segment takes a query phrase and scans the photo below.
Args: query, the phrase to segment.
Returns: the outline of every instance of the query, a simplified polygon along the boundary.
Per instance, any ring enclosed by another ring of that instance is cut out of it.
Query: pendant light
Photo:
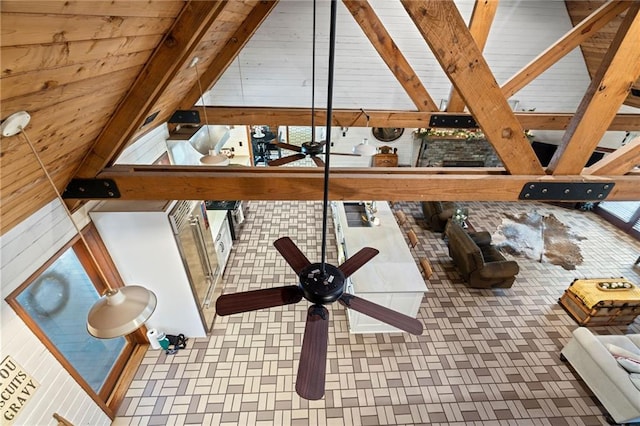
[[[201,165],[216,166],[226,166],[230,164],[229,158],[225,155],[215,151],[215,149],[210,149],[207,155],[202,156],[199,161]],[[203,105],[203,111],[207,133],[209,140],[209,144],[211,144],[212,138],[207,116],[206,107],[204,104],[204,98],[197,65],[199,59],[196,55],[192,60],[188,67],[194,67],[197,81]]]
[[[377,152],[377,148],[369,144],[368,138],[365,137],[361,143],[353,147],[353,154],[358,154],[362,156],[374,156]],[[365,111],[365,110],[361,108],[362,113],[366,116],[366,126],[368,132],[369,126],[369,115]]]
[[[93,337],[105,339],[123,336],[133,332],[144,324],[155,310],[157,300],[155,294],[144,287],[136,285],[129,285],[119,288],[111,288],[105,275],[99,265],[78,225],[74,221],[70,211],[67,206],[24,129],[30,121],[31,117],[27,112],[21,111],[11,115],[2,123],[1,130],[3,136],[7,137],[22,133],[26,141],[37,160],[40,167],[54,191],[67,216],[73,225],[91,258],[101,279],[107,288],[105,295],[98,300],[90,309],[87,320],[87,330]]]

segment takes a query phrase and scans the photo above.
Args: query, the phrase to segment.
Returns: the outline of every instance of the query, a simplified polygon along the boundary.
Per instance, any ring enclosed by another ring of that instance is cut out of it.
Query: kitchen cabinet
[[[346,286],[347,292],[410,316],[416,318],[425,292],[429,290],[404,238],[404,234],[398,225],[388,203],[376,200],[377,211],[375,215],[380,221],[380,226],[350,226],[342,202],[331,203],[335,226],[341,230],[343,237],[342,247],[347,258],[365,247],[372,247],[379,250],[379,254],[349,277]],[[347,309],[350,333],[390,333],[402,331],[394,327],[353,310]]]
[[[228,260],[231,252],[232,244],[232,238],[230,229],[229,216],[225,215],[223,222],[214,240],[215,242],[215,249],[221,270],[221,275],[223,274]]]
[[[207,214],[210,224],[210,231],[214,241],[214,245],[220,271],[220,276],[224,273],[231,251],[233,245],[233,241],[231,233],[228,210],[207,210]]]

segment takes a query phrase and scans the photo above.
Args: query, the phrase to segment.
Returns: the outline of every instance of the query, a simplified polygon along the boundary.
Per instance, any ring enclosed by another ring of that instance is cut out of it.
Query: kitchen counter
[[[351,276],[347,285],[348,292],[416,318],[424,293],[428,290],[426,284],[410,251],[409,247],[388,203],[383,201],[376,201],[377,211],[375,215],[380,221],[380,226],[348,226],[346,213],[342,202],[332,202],[332,209],[338,242],[347,258],[364,247],[376,248],[380,253]],[[351,333],[384,332],[400,332],[396,328],[348,309],[350,327]]]

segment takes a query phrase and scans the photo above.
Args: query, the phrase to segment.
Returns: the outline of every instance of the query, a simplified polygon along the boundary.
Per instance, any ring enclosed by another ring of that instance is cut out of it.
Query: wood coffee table
[[[623,325],[629,325],[640,313],[640,288],[624,278],[599,278],[595,279],[575,279],[559,300],[559,304],[582,326]],[[613,282],[623,282],[632,284],[633,288],[626,290],[603,290],[598,287],[598,283],[610,283]]]

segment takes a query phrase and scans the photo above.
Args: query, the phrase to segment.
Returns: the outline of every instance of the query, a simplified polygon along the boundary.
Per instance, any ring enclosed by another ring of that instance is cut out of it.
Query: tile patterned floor
[[[377,425],[381,424],[536,425],[604,425],[600,403],[557,355],[577,325],[556,302],[574,278],[622,276],[640,284],[640,268],[632,266],[640,251],[640,245],[593,214],[536,203],[467,203],[475,228],[495,232],[505,212],[517,214],[536,208],[542,214],[552,213],[584,238],[581,247],[585,261],[574,270],[517,258],[521,271],[512,289],[487,290],[467,289],[448,256],[446,246],[440,235],[418,228],[415,217],[421,216],[418,202],[394,205],[404,210],[421,240],[413,254],[418,258],[428,256],[434,269],[418,316],[425,325],[424,335],[350,335],[344,309],[338,304],[329,305],[331,320],[325,398],[310,402],[297,397],[294,387],[307,303],[215,319],[210,338],[189,340],[188,348],[173,355],[149,350],[116,417],[115,425],[204,424],[245,425]],[[223,278],[225,293],[296,283],[296,276],[272,246],[273,240],[288,234],[311,259],[320,258],[321,202],[250,202],[248,216]],[[600,327],[591,329],[598,333],[620,334],[640,331],[640,318],[628,327]],[[328,259],[333,262],[337,254],[330,220]]]

